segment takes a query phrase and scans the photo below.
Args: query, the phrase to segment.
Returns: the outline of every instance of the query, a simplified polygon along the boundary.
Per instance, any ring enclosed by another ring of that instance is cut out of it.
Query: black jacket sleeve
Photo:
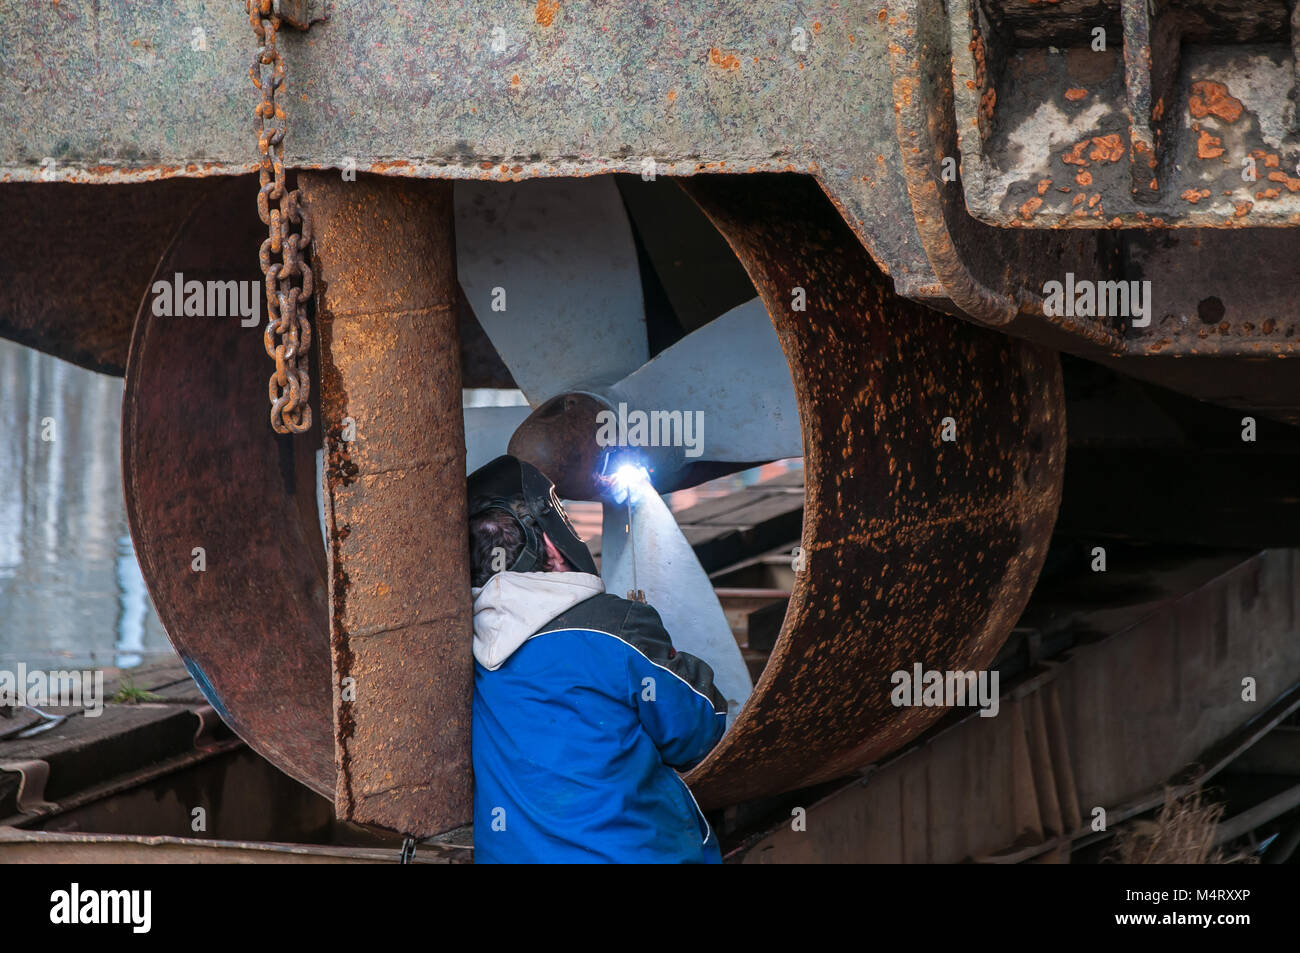
[[[676,651],[657,611],[652,607],[643,603],[629,602],[630,607],[622,628],[622,637],[653,662],[667,669],[684,680],[699,693],[706,696],[712,704],[716,713],[726,714],[727,709],[725,700],[714,684],[714,677],[711,667],[701,659],[687,653]]]

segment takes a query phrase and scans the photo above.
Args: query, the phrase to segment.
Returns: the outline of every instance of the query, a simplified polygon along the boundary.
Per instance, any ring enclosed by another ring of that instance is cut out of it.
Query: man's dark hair
[[[471,581],[472,587],[482,587],[498,570],[508,570],[519,557],[524,548],[524,534],[515,517],[508,511],[499,507],[494,507],[477,514],[469,520],[469,544]],[[484,499],[472,501],[470,507],[471,511],[488,501]]]

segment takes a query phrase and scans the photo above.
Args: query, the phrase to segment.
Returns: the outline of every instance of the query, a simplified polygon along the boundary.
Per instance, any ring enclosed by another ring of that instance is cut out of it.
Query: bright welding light
[[[615,502],[622,503],[629,500],[635,502],[645,487],[650,485],[650,480],[648,472],[644,466],[628,463],[619,465],[610,478],[610,482]]]

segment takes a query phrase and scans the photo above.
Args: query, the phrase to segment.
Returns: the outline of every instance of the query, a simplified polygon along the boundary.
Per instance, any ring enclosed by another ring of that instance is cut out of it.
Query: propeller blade
[[[458,272],[461,285],[478,321],[533,407],[563,391],[611,384],[638,368],[648,357],[642,286],[635,245],[624,206],[612,178],[597,177],[582,179],[541,179],[519,183],[457,182],[454,191]]]
[[[470,473],[507,451],[507,447],[511,436],[519,425],[532,412],[529,406],[483,406],[463,408],[466,449],[466,472]]]
[[[802,456],[802,444],[798,411],[789,368],[772,323],[761,300],[755,297],[689,334],[605,392],[611,403],[626,402],[628,410],[702,412],[703,437],[697,457],[702,461],[759,462]]]
[[[752,692],[752,682],[737,643],[708,578],[669,509],[652,486],[646,485],[630,504],[604,503],[601,548],[601,568],[607,591],[622,597],[635,588],[643,590],[647,600],[659,613],[676,649],[701,658],[712,667],[716,685],[727,701],[729,725]],[[631,539],[628,533],[630,517]]]

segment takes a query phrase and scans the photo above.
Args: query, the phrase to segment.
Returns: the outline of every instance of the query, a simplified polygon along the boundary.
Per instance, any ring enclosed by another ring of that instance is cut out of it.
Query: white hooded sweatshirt
[[[605,591],[604,583],[598,576],[577,572],[531,572],[525,573],[502,571],[492,576],[484,586],[472,589],[474,601],[474,627],[473,652],[477,661],[487,669],[495,671],[523,644],[548,622],[577,604]]]

